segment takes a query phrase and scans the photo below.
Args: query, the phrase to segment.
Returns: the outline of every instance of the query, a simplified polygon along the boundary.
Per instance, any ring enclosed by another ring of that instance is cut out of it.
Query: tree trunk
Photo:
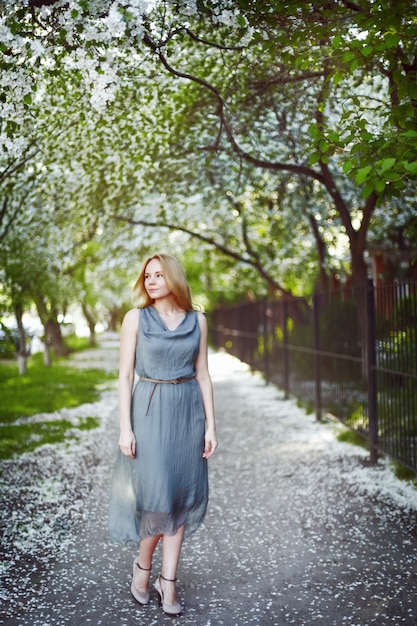
[[[122,315],[122,311],[120,307],[115,307],[109,312],[108,329],[110,331],[117,331],[119,328],[121,323]]]
[[[90,334],[89,345],[93,347],[96,345],[96,336],[95,332],[96,320],[93,314],[89,309],[87,304],[82,303],[82,309],[83,313],[88,325]]]
[[[90,333],[89,341],[89,345],[92,347],[95,347],[97,343],[96,341],[95,324],[88,324]]]
[[[363,287],[366,285],[368,274],[368,268],[364,256],[365,249],[363,245],[361,245],[361,238],[351,236],[350,239],[351,265],[351,277],[352,285],[356,287]]]
[[[18,342],[16,346],[16,351],[17,355],[27,356],[26,343],[26,338],[22,320],[23,314],[23,308],[19,305],[15,305],[15,315],[18,331]]]
[[[362,243],[363,239],[358,236],[350,237],[351,261],[351,279],[354,295],[358,305],[359,323],[361,331],[361,357],[362,363],[361,367],[363,380],[367,380],[368,370],[368,337],[367,308],[366,304],[367,298],[367,279],[368,269],[364,257],[364,246]]]
[[[17,360],[19,375],[25,375],[27,372],[27,356],[19,354],[17,354]]]
[[[57,356],[67,356],[69,351],[68,350],[64,343],[60,325],[57,320],[57,312],[54,306],[52,304],[49,311],[47,306],[42,296],[37,295],[35,299],[38,313],[45,330],[46,342],[53,350]]]
[[[327,251],[327,247],[320,233],[318,225],[313,215],[309,213],[308,216],[309,221],[316,243],[319,265],[319,275],[320,287],[321,291],[326,292],[329,286],[329,277],[325,267],[326,261]]]
[[[23,318],[23,307],[20,305],[15,305],[15,314],[18,331],[18,342],[16,346],[16,354],[18,366],[19,375],[25,375],[27,372],[27,364],[28,352],[26,346],[26,337],[23,325],[22,316]]]
[[[64,343],[60,325],[56,319],[50,319],[52,318],[46,320],[45,327],[45,331],[48,338],[49,345],[51,346],[54,352],[58,356],[67,356],[69,352],[68,348],[66,347]]]
[[[49,348],[47,343],[46,340],[44,344],[43,355],[43,361],[45,366],[49,367],[51,364]]]

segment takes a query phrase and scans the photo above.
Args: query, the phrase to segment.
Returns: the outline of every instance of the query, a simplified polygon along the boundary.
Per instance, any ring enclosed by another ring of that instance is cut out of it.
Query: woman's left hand
[[[210,458],[214,453],[218,445],[216,435],[214,431],[210,429],[208,429],[205,434],[205,443],[203,455],[204,460]]]

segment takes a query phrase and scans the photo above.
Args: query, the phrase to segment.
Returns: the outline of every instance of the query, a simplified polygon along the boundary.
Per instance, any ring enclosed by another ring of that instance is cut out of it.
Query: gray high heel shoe
[[[133,566],[133,574],[131,588],[131,593],[134,598],[138,603],[142,605],[146,605],[149,603],[150,597],[149,591],[143,592],[138,591],[134,585],[135,571],[136,566],[143,571],[151,571],[151,568],[147,569],[140,566],[138,559],[135,559]]]
[[[154,584],[154,586],[160,597],[160,604],[162,604],[162,609],[165,613],[169,615],[174,616],[180,615],[183,610],[183,608],[181,604],[177,602],[176,604],[168,604],[164,602],[164,595],[161,584],[161,579],[162,579],[168,582],[176,582],[176,579],[167,579],[161,574],[158,578]]]

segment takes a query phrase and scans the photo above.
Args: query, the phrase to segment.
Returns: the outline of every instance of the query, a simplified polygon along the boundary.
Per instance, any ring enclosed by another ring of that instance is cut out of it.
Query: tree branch
[[[7,223],[4,225],[3,230],[0,234],[0,243],[6,238],[9,231],[14,221],[18,215],[21,209],[24,204],[25,200],[29,193],[29,191],[27,191],[8,219]],[[7,207],[9,199],[7,196],[4,201],[0,216],[0,226],[3,226],[3,221],[6,222]]]
[[[304,175],[319,181],[320,183],[324,184],[324,180],[322,174],[306,166],[288,163],[274,162],[266,161],[251,155],[241,148],[235,139],[233,132],[228,122],[225,112],[226,105],[218,89],[203,79],[197,76],[177,70],[172,67],[156,43],[150,38],[148,34],[144,34],[143,42],[157,55],[163,65],[172,75],[197,83],[213,94],[218,103],[217,111],[229,141],[233,150],[239,157],[257,167],[272,171],[288,171],[300,175]]]
[[[263,80],[256,80],[251,83],[254,89],[262,90],[262,94],[263,93],[267,92],[271,86],[297,83],[301,81],[307,81],[312,79],[321,78],[325,77],[325,72],[321,71],[314,72],[306,72],[293,77],[287,76],[282,77],[282,74],[276,76],[272,76]]]
[[[218,242],[213,238],[191,230],[178,224],[174,224],[163,222],[151,221],[136,219],[121,215],[115,215],[113,219],[133,225],[139,225],[152,228],[167,228],[168,230],[184,232],[193,238],[197,239],[215,248],[226,256],[246,265],[253,267],[264,280],[271,286],[285,295],[293,295],[288,291],[279,283],[263,268],[259,262],[250,258],[246,258],[237,252],[231,250],[224,245]]]
[[[225,51],[243,51],[245,48],[245,46],[227,46],[219,44],[215,42],[206,40],[199,37],[194,33],[190,29],[186,28],[185,31],[189,36],[190,38],[199,43]]]
[[[320,166],[323,177],[323,182],[327,191],[333,200],[346,230],[347,235],[350,241],[355,237],[356,233],[353,227],[349,210],[344,200],[337,187],[333,176],[327,163],[324,163],[322,159],[320,159]],[[317,103],[316,119],[319,129],[322,130],[325,124],[325,120],[323,111],[325,98],[325,93],[329,86],[323,86],[320,97]]]
[[[32,142],[27,148],[24,156],[20,160],[16,158],[9,163],[0,173],[0,185],[6,179],[23,167],[28,160],[32,159],[39,151],[38,147],[34,152],[30,152],[30,150],[36,142]]]
[[[374,190],[368,197],[362,212],[362,219],[360,227],[358,231],[358,244],[360,248],[365,249],[366,242],[367,232],[376,204],[378,196]]]
[[[29,0],[28,2],[28,6],[31,7],[37,8],[41,8],[44,6],[51,6],[58,3],[59,0]]]
[[[44,6],[51,6],[58,3],[59,0],[28,0],[28,5],[29,7],[40,8]]]
[[[342,0],[342,2],[347,8],[352,10],[356,12],[363,12],[363,11],[362,7],[361,7],[355,3],[349,0]]]

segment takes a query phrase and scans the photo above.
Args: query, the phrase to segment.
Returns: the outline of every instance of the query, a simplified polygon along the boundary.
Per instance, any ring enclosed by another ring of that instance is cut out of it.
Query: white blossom
[[[5,44],[8,45],[12,44],[15,41],[15,37],[5,22],[5,19],[2,17],[0,17],[0,41]]]
[[[34,60],[45,55],[45,47],[43,43],[39,40],[37,39],[33,39],[35,40],[30,40],[30,45],[32,52],[32,57]]]
[[[102,20],[111,34],[115,37],[122,36],[125,32],[126,28],[126,24],[124,20],[120,11],[117,6],[116,2],[110,9],[108,15]]]

